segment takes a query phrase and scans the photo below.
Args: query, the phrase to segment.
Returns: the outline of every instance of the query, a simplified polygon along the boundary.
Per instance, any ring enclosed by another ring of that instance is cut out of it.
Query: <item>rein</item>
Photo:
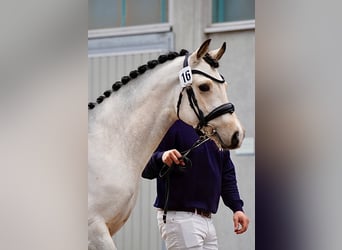
[[[235,106],[231,103],[226,103],[219,106],[213,109],[210,113],[205,116],[199,106],[193,90],[190,81],[188,85],[184,87],[180,93],[177,104],[177,115],[180,120],[179,111],[183,95],[183,91],[186,90],[186,91],[190,105],[197,117],[199,121],[196,127],[196,131],[199,135],[203,135],[202,128],[208,126],[208,122],[218,117],[227,113],[232,114],[235,110]],[[222,79],[221,80],[209,75],[202,71],[194,69],[190,69],[192,74],[199,74],[204,76],[212,80],[221,84],[225,82],[224,76],[220,75]],[[188,60],[189,54],[186,54],[183,63],[183,69],[189,67]]]

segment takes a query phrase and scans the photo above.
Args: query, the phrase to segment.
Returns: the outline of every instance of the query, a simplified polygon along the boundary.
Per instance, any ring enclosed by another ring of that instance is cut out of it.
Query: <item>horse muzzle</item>
[[[218,147],[222,149],[229,150],[236,149],[240,147],[242,143],[245,136],[245,132],[244,129],[237,129],[232,132],[233,133],[228,132],[224,133],[224,130],[216,129],[213,125],[209,124],[208,124],[202,128],[198,133],[202,135],[204,135],[210,138],[216,143]]]

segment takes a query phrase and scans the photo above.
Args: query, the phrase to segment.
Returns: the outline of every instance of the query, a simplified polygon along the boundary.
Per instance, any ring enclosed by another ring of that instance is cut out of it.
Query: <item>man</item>
[[[249,220],[243,211],[243,202],[240,198],[236,180],[235,169],[230,157],[229,151],[224,151],[219,149],[214,142],[210,140],[193,149],[187,156],[191,160],[183,159],[181,153],[186,151],[193,146],[194,142],[199,138],[194,129],[190,126],[179,120],[174,123],[165,136],[143,171],[142,177],[150,179],[157,178],[157,195],[154,206],[158,208],[157,218],[161,235],[165,242],[167,249],[218,249],[217,238],[215,229],[212,219],[212,214],[217,212],[220,196],[222,197],[224,204],[233,211],[234,230],[237,235],[247,231]]]

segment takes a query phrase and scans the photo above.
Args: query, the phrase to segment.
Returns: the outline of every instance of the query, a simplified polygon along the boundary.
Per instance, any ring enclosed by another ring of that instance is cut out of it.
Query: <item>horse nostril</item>
[[[235,148],[238,146],[239,142],[239,133],[237,130],[233,135],[231,141],[231,145],[234,149]]]

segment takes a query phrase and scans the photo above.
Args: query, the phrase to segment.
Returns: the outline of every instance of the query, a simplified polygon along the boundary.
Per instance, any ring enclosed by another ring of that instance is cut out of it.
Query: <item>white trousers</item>
[[[184,250],[188,249],[197,250],[217,250],[218,248],[217,237],[215,228],[213,222],[211,218],[207,218],[197,214],[191,212],[167,211],[166,223],[164,223],[163,218],[164,211],[158,210],[157,215],[158,225],[161,236],[165,242],[167,250]]]

